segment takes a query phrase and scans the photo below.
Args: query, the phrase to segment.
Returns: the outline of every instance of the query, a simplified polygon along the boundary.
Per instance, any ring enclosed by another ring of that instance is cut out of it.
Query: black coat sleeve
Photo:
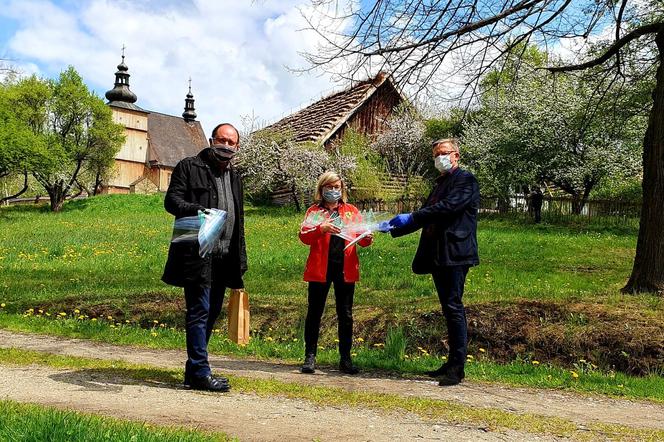
[[[190,168],[188,168],[184,161],[180,161],[176,166],[171,176],[171,180],[165,197],[164,204],[165,209],[177,218],[188,216],[195,216],[199,210],[204,210],[204,207],[196,203],[188,202],[185,198],[188,186]]]
[[[418,226],[435,223],[449,216],[463,211],[472,203],[479,191],[479,187],[476,179],[472,174],[466,173],[457,178],[452,191],[443,199],[432,205],[413,212],[414,223]]]

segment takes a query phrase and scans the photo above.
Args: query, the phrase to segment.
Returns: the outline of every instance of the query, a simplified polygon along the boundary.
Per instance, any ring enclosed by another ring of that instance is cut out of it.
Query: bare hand
[[[328,221],[327,221],[322,224],[321,225],[320,229],[322,233],[324,233],[337,234],[341,232],[341,229],[335,225]]]

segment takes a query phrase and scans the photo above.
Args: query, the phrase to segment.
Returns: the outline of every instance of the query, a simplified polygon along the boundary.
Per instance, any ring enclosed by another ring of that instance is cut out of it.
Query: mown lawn
[[[171,231],[172,217],[163,210],[162,196],[99,196],[68,203],[62,213],[49,213],[45,208],[15,207],[0,209],[0,301],[21,308],[30,303],[66,298],[86,300],[129,301],[138,295],[156,292],[179,295],[180,290],[166,286],[160,280]],[[605,228],[589,225],[566,226],[536,225],[514,220],[481,220],[478,235],[482,264],[470,271],[465,298],[468,303],[522,298],[540,300],[597,299],[616,296],[629,275],[636,241],[636,223],[630,220],[623,226]],[[307,248],[296,238],[302,215],[286,209],[248,207],[246,219],[246,231],[250,270],[245,276],[246,287],[254,299],[287,304],[305,302],[306,285],[301,279]],[[362,279],[358,286],[356,301],[357,305],[406,306],[416,303],[420,308],[437,307],[432,285],[429,277],[413,275],[410,270],[410,263],[417,244],[418,234],[396,239],[378,233],[374,245],[360,251]]]

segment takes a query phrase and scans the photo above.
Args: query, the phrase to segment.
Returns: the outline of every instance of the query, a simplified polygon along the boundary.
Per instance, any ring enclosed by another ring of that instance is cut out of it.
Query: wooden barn
[[[183,158],[196,155],[200,150],[208,146],[208,142],[200,122],[195,120],[194,98],[191,92],[191,82],[185,100],[185,108],[181,117],[145,110],[136,105],[137,97],[129,88],[129,76],[128,69],[122,54],[122,61],[117,67],[114,88],[108,91],[105,95],[112,110],[113,120],[125,127],[125,142],[115,157],[115,164],[110,178],[104,184],[102,193],[142,193],[165,192],[170,182],[171,174],[176,164]]]
[[[386,129],[386,121],[394,112],[397,107],[407,101],[397,88],[389,75],[380,72],[375,78],[360,82],[342,91],[330,95],[260,130],[286,134],[295,142],[313,142],[329,149],[340,139],[349,128],[371,137],[381,133]],[[271,193],[272,203],[279,205],[290,204],[298,198],[292,189],[284,188]],[[309,203],[312,195],[303,195],[305,203]],[[388,186],[393,182],[392,176],[385,179]],[[396,180],[393,186],[402,187]]]
[[[332,94],[262,129],[267,131],[289,133],[295,142],[313,142],[328,147],[336,140],[340,139],[348,128],[370,136],[380,133],[385,129],[385,121],[394,112],[395,108],[406,100],[396,87],[389,75],[380,72],[375,78],[360,82],[343,91]]]

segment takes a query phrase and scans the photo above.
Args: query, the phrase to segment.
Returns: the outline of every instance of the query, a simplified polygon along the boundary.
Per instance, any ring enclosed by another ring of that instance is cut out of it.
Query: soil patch
[[[537,360],[571,368],[582,359],[604,370],[614,370],[636,375],[664,374],[664,311],[644,315],[638,310],[585,302],[546,302],[522,300],[512,302],[475,303],[467,306],[470,353],[478,354],[480,347],[486,350],[485,356],[498,362],[510,362],[517,358]],[[354,310],[354,336],[363,338],[368,344],[384,343],[389,327],[403,327],[408,339],[408,352],[417,353],[417,347],[427,348],[432,354],[445,354],[447,347],[445,321],[441,311],[420,311],[415,309],[396,311],[387,307],[357,306]],[[31,306],[36,312],[40,309],[53,312],[70,311],[73,306],[80,306],[81,313],[93,317],[112,317],[119,322],[130,321],[150,329],[155,319],[180,329],[184,326],[184,302],[181,296],[156,292],[134,296],[122,301],[93,303],[72,299]],[[252,334],[287,340],[301,336],[306,306],[297,304],[276,305],[252,301]],[[333,303],[329,302],[322,323],[321,336],[321,345],[333,345],[336,338],[336,320]],[[219,328],[225,328],[225,317],[221,317]]]

